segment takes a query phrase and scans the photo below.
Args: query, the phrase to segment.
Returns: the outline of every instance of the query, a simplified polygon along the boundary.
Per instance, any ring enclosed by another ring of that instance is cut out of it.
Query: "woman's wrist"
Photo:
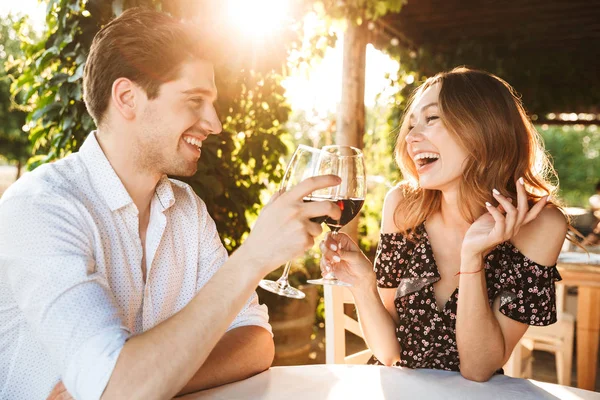
[[[474,273],[482,271],[484,266],[483,259],[483,254],[474,253],[468,252],[461,252],[461,262],[460,267],[459,274],[463,274]]]
[[[362,296],[366,294],[373,293],[377,293],[376,277],[374,273],[363,276],[359,281],[353,284],[353,286],[349,288],[354,296]]]

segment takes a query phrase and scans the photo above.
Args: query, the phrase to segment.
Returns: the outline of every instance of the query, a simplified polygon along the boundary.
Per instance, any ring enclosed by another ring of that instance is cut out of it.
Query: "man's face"
[[[210,63],[198,60],[182,64],[179,79],[161,84],[158,96],[151,100],[143,99],[138,124],[140,128],[136,135],[136,156],[143,170],[175,176],[192,176],[196,171],[203,141],[211,134],[220,134],[222,127],[213,104],[217,96],[213,68]]]

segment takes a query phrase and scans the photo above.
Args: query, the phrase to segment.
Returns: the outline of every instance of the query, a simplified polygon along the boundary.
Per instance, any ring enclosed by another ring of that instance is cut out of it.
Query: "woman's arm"
[[[460,275],[456,330],[461,372],[466,379],[478,381],[486,381],[500,368],[505,364],[520,339],[529,326],[505,316],[499,310],[499,297],[494,301],[493,308],[489,307],[485,277],[483,269],[483,256],[464,251],[461,260],[461,272],[467,272]],[[513,244],[528,258],[541,265],[554,265],[557,259],[565,237],[567,228],[565,218],[559,210],[553,207],[547,207],[531,222],[522,226],[518,232],[512,239]]]
[[[391,366],[400,360],[400,346],[396,334],[396,328],[398,324],[398,317],[394,302],[396,289],[389,289],[377,288],[376,277],[370,262],[351,239],[341,233],[338,237],[338,242],[334,242],[329,235],[321,247],[323,253],[322,269],[331,264],[337,277],[343,281],[352,284],[351,291],[355,300],[361,327],[366,343],[377,359],[385,365]],[[402,198],[400,189],[394,188],[388,194],[384,203],[382,219],[382,232],[387,233],[397,231],[393,218],[396,207]],[[335,259],[336,255],[340,259]]]

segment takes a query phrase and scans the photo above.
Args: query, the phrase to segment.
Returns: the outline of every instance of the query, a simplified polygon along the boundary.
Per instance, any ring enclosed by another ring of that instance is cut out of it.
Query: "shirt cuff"
[[[124,327],[114,327],[98,334],[87,340],[77,351],[73,357],[69,360],[65,372],[61,378],[67,390],[75,399],[82,400],[99,400],[105,389],[116,364],[119,354],[130,335],[129,331]]]
[[[227,330],[228,331],[239,327],[252,325],[261,327],[265,329],[273,336],[273,334],[271,326],[268,322],[269,319],[267,305],[260,305],[256,304],[249,307],[241,312],[232,323]]]

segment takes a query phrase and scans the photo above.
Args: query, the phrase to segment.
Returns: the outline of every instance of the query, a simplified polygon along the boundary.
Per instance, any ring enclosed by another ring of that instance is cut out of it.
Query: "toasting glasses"
[[[310,177],[330,174],[339,176],[342,180],[340,185],[316,191],[304,198],[304,202],[317,201],[328,201],[335,202],[342,211],[342,216],[338,221],[326,216],[313,218],[311,221],[328,224],[334,235],[357,215],[364,203],[365,189],[365,172],[363,156],[360,150],[349,146],[325,146],[321,150],[307,146],[300,145],[295,152],[287,167],[280,189],[287,190]],[[283,274],[277,281],[261,280],[259,286],[266,290],[284,296],[299,299],[306,297],[303,292],[289,285],[288,277],[291,264],[291,260],[285,266]],[[338,280],[331,271],[322,279],[307,281],[314,284],[326,284],[346,286],[351,285]]]
[[[351,221],[360,211],[364,203],[365,195],[365,172],[364,159],[362,153],[359,149],[349,146],[332,145],[321,148],[322,157],[318,165],[318,175],[332,174],[339,176],[342,180],[340,185],[315,191],[306,201],[330,201],[336,203],[342,212],[340,220],[334,220],[329,217],[322,217],[319,222],[323,222],[331,229],[334,240],[340,229]],[[334,273],[330,270],[322,279],[308,280],[307,283],[345,286],[352,286],[336,278]]]

